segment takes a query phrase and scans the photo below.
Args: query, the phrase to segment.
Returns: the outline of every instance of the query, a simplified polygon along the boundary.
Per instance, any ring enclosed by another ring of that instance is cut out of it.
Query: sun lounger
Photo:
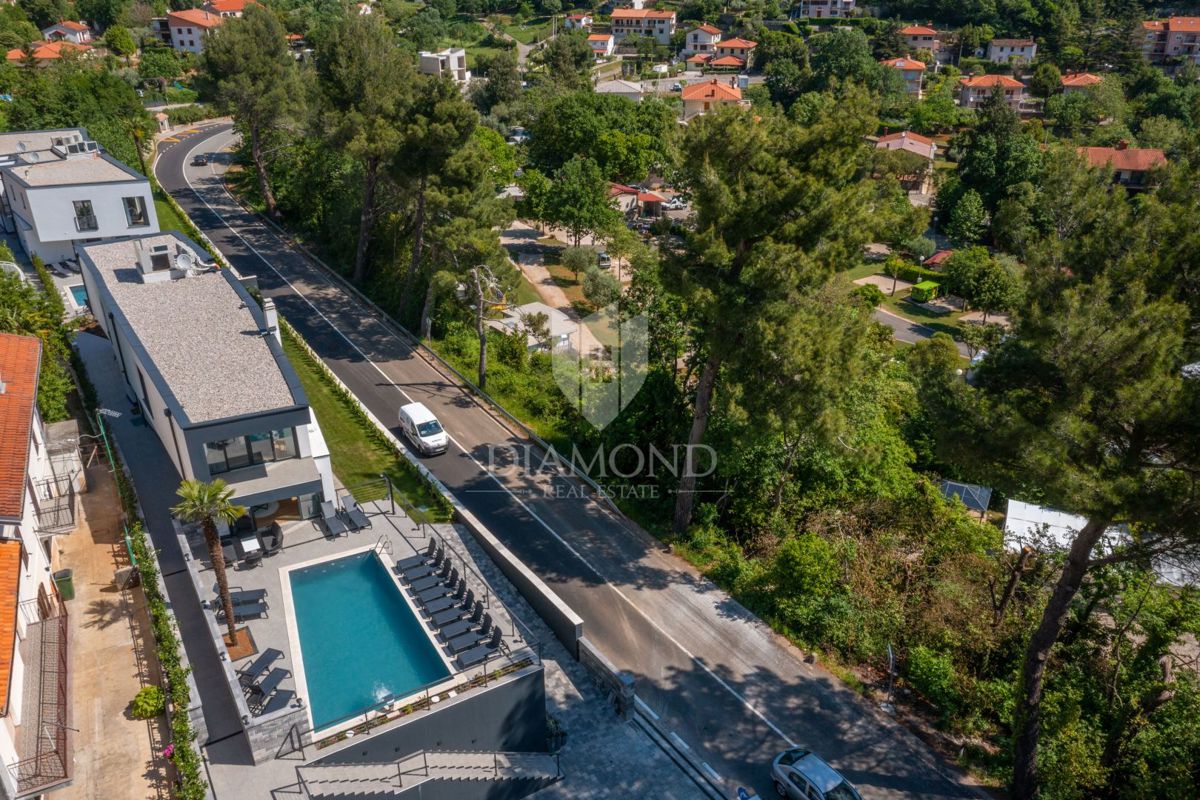
[[[457,658],[457,663],[460,668],[468,668],[484,661],[493,653],[500,649],[503,641],[501,632],[499,628],[493,628],[490,638],[484,643],[463,652]]]
[[[340,498],[344,514],[348,520],[352,530],[359,530],[372,527],[372,523],[366,514],[351,495],[347,495]]]
[[[249,619],[264,617],[268,616],[268,607],[266,603],[261,601],[234,606],[234,612],[235,622],[240,622]],[[224,610],[219,601],[216,605],[216,616],[220,619],[224,617]]]
[[[447,563],[444,557],[437,561],[408,568],[408,569],[399,571],[401,578],[409,582],[428,577],[443,569],[443,565]]]
[[[492,622],[489,614],[485,614],[481,625],[478,630],[469,631],[459,636],[448,639],[447,643],[450,653],[459,653],[479,644],[492,633]]]
[[[237,674],[242,685],[247,688],[277,660],[283,657],[283,653],[275,648],[265,648],[255,660],[237,670]]]
[[[469,612],[474,603],[474,595],[472,590],[466,589],[465,594],[460,597],[456,595],[437,599],[425,604],[424,608],[427,614],[431,615],[431,622],[436,626],[461,618]],[[444,614],[450,614],[444,618],[444,622],[437,621]]]
[[[419,593],[447,580],[453,568],[448,559],[442,563],[436,574],[429,575],[416,580],[404,575],[404,578],[408,583],[413,592]]]
[[[454,620],[440,627],[439,634],[447,641],[464,634],[481,625],[484,614],[482,604],[476,602],[469,618]]]
[[[295,696],[295,692],[291,690],[276,690],[273,695],[262,707],[260,713],[264,715],[287,707]]]
[[[230,589],[230,595],[232,602],[235,607],[257,603],[263,603],[265,606],[265,599],[267,595],[267,589],[240,590]],[[214,603],[220,604],[219,593]]]
[[[344,521],[337,513],[331,501],[323,501],[321,505],[322,520],[330,537],[336,537],[348,533],[349,529]]]
[[[256,699],[261,706],[276,691],[283,680],[290,676],[290,672],[282,668],[274,668],[259,681],[251,684],[249,688],[249,693],[252,700]]]
[[[405,570],[419,567],[428,564],[432,564],[440,560],[437,556],[440,546],[435,539],[430,538],[426,551],[395,562],[394,566],[397,572],[403,573]]]
[[[416,598],[422,606],[445,597],[459,595],[464,591],[464,583],[459,577],[456,571],[452,571],[451,576],[441,584],[419,593]]]

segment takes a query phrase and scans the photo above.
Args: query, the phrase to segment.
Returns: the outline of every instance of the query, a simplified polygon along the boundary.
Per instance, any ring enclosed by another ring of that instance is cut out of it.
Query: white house
[[[986,56],[988,61],[1001,64],[1030,64],[1036,58],[1037,43],[1032,39],[994,39],[989,42]]]
[[[642,35],[654,38],[658,44],[669,45],[676,26],[676,12],[633,8],[615,9],[611,15],[612,32],[618,44],[628,36]]]
[[[909,58],[901,57],[882,61],[882,65],[896,70],[900,73],[905,83],[906,92],[919,100],[922,96],[922,87],[923,77],[926,67],[923,62]]]
[[[158,231],[158,220],[149,183],[145,177],[99,150],[95,142],[84,141],[52,146],[51,151],[23,154],[13,163],[0,169],[6,214],[25,251],[49,263],[73,258],[76,242],[142,234]]]
[[[36,405],[41,346],[37,337],[0,334],[0,449],[0,759],[6,767],[0,771],[0,797],[33,797],[70,781],[72,757],[67,732],[71,717],[69,706],[68,612],[53,581],[54,551],[44,523],[58,524],[54,518],[56,479],[46,433]],[[73,513],[66,530],[74,528]]]
[[[167,13],[167,23],[170,34],[172,47],[179,52],[202,53],[204,45],[204,39],[223,22],[224,17],[202,9],[186,9]]]
[[[449,77],[459,84],[467,84],[471,79],[471,74],[467,67],[466,54],[464,48],[448,48],[439,52],[421,51],[419,55],[419,71],[425,74]]]
[[[741,90],[733,80],[725,81],[717,79],[712,79],[688,84],[683,89],[681,95],[684,107],[683,118],[687,120],[723,105],[745,105]]]
[[[904,40],[909,51],[926,50],[936,53],[939,48],[938,31],[930,26],[913,25],[902,28],[899,33]]]
[[[299,381],[281,348],[278,318],[270,299],[261,308],[232,271],[209,264],[207,252],[176,231],[111,242],[81,245],[79,250],[85,288],[94,315],[110,342],[128,394],[158,437],[181,478],[208,481],[219,476],[234,489],[236,502],[249,507],[257,528],[272,518],[308,519],[318,513],[320,501],[335,498],[328,448]]]
[[[569,30],[574,30],[579,29],[586,30],[590,30],[594,21],[592,14],[584,12],[585,13],[574,13],[566,15],[564,19],[564,29]]]
[[[47,41],[68,41],[72,43],[81,45],[90,43],[93,39],[92,33],[88,26],[82,23],[70,20],[62,20],[55,24],[41,30],[42,38]]]
[[[611,34],[589,34],[587,38],[587,42],[596,58],[605,58],[611,56],[615,49],[615,37]]]
[[[637,82],[620,79],[614,79],[615,80],[602,81],[595,86],[595,93],[611,94],[624,97],[635,102],[640,102],[643,97],[643,92],[641,84]]]
[[[232,17],[237,18],[243,16],[246,6],[253,0],[210,0],[201,7],[206,11],[210,13],[224,18],[228,18]]]
[[[683,53],[687,55],[700,54],[712,54],[716,52],[716,48],[723,34],[721,29],[709,24],[703,24],[687,33]]]
[[[802,0],[798,5],[797,16],[818,19],[834,19],[852,17],[855,11],[856,0]]]
[[[1007,75],[982,75],[961,78],[959,82],[960,87],[959,106],[974,109],[982,105],[994,91],[999,91],[1007,105],[1015,111],[1019,111],[1023,100],[1025,87],[1023,83]]]

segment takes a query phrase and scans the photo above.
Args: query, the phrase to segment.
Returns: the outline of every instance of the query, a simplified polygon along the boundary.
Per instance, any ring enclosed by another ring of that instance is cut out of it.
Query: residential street
[[[895,339],[912,344],[931,337],[937,332],[930,328],[892,313],[880,308],[876,308],[873,315],[875,320],[891,328]],[[955,341],[958,350],[965,358],[969,355],[965,344]]]
[[[233,201],[222,184],[223,158],[203,167],[190,167],[193,153],[221,151],[234,140],[229,124],[217,124],[162,146],[155,170],[160,181],[240,272],[258,277],[263,292],[333,370],[380,419],[392,421],[400,404],[420,400],[434,411],[453,438],[449,452],[424,462],[449,490],[585,619],[585,634],[620,667],[634,673],[640,699],[722,779],[727,797],[740,785],[751,786],[764,798],[773,793],[768,773],[771,757],[791,744],[816,749],[858,786],[866,800],[974,797],[922,743],[782,639],[665,548],[572,479],[559,475],[504,475],[488,470],[489,445],[517,444],[523,441],[462,389],[428,357],[306,256]]]

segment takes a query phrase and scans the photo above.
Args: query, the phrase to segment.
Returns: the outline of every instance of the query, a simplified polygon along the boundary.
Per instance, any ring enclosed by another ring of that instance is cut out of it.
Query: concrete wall
[[[588,639],[582,637],[579,641],[578,660],[588,671],[591,676],[608,696],[619,716],[626,719],[633,713],[634,707],[635,685],[632,674],[617,669],[604,654],[593,646]]]
[[[435,780],[419,784],[410,789],[398,792],[393,796],[405,800],[519,800],[548,785],[546,781],[538,780],[515,780],[491,782],[483,781],[439,781]]]
[[[437,704],[430,712],[416,714],[392,728],[373,732],[368,737],[356,737],[319,753],[312,763],[374,763],[395,761],[422,750],[447,749],[520,752],[546,752],[548,736],[543,666],[534,665],[485,689],[476,689]]]
[[[308,717],[305,707],[289,707],[258,717],[251,717],[251,722],[244,726],[246,738],[251,750],[254,763],[259,764],[276,757],[281,752],[289,749],[283,745],[294,730],[308,730]]]

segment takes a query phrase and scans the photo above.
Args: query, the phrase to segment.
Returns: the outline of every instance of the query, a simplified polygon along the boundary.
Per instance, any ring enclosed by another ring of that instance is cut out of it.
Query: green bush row
[[[213,116],[213,111],[206,106],[200,105],[190,105],[177,108],[167,109],[168,121],[173,126],[186,125],[210,118]]]

